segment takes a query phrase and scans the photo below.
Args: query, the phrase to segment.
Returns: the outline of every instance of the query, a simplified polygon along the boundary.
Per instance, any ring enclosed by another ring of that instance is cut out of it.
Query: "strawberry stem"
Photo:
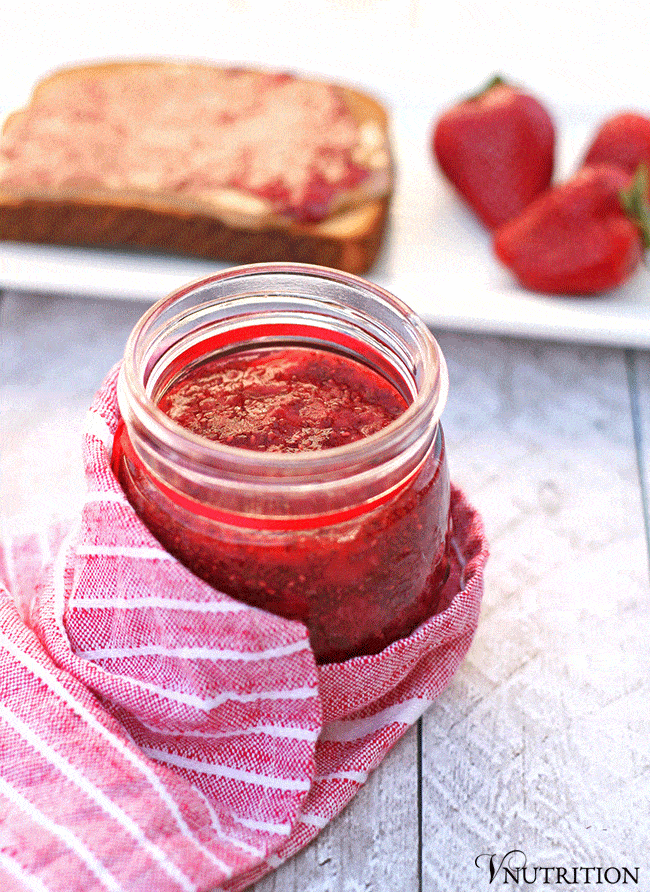
[[[626,214],[639,228],[645,250],[650,248],[650,204],[648,200],[649,184],[649,176],[647,166],[643,161],[639,166],[629,186],[620,192],[619,196],[622,207]]]
[[[501,74],[494,74],[483,86],[474,93],[467,97],[467,101],[471,102],[479,99],[495,87],[500,86],[507,85],[507,82]]]

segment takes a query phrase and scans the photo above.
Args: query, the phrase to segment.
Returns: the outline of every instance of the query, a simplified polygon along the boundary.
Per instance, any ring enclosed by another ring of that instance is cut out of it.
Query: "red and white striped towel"
[[[79,522],[62,537],[54,528],[48,541],[32,537],[0,549],[0,691],[0,889],[45,892],[165,892],[243,889],[307,844],[349,801],[392,746],[446,686],[469,648],[478,620],[487,547],[480,518],[455,487],[452,498],[456,545],[447,609],[378,655],[317,667],[303,626],[242,605],[208,587],[163,551],[132,510],[110,470],[110,451],[118,416],[113,369],[91,409],[83,446],[89,492]]]

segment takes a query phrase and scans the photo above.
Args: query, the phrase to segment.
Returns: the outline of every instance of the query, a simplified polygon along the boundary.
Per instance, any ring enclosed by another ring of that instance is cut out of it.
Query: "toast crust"
[[[355,146],[356,160],[369,172],[360,183],[341,189],[324,219],[297,219],[295,215],[277,211],[263,196],[228,187],[203,195],[176,194],[171,190],[150,190],[136,188],[89,188],[81,184],[47,188],[6,181],[0,168],[0,239],[39,243],[134,248],[227,261],[248,262],[279,260],[316,263],[355,273],[365,273],[373,263],[381,244],[391,198],[394,178],[387,111],[371,96],[352,88],[289,75],[303,85],[315,84],[332,91],[342,102],[359,127],[359,146]],[[9,115],[2,131],[6,134],[21,123],[21,119],[41,102],[55,101],[62,85],[68,90],[77,80],[145,72],[151,75],[188,71],[194,76],[230,70],[202,63],[181,63],[153,60],[138,60],[101,63],[59,70],[37,83],[27,106]],[[11,175],[11,158],[3,166]],[[260,69],[236,69],[245,72],[260,73]]]

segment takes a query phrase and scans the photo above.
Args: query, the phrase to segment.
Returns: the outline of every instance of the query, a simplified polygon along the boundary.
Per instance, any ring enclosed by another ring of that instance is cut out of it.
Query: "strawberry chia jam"
[[[337,447],[377,432],[401,414],[407,406],[405,399],[382,375],[350,358],[328,351],[292,345],[279,348],[266,348],[228,353],[207,361],[187,372],[158,399],[158,406],[173,420],[188,430],[222,443],[248,449],[288,452],[297,452]]]
[[[150,308],[129,337],[117,387],[122,420],[113,445],[113,468],[132,506],[162,545],[198,576],[237,599],[307,625],[317,661],[324,663],[377,652],[446,606],[440,596],[448,573],[449,481],[440,416],[447,392],[446,364],[436,343],[420,320],[390,294],[358,278],[332,270],[302,265],[267,264],[232,269],[181,290]]]

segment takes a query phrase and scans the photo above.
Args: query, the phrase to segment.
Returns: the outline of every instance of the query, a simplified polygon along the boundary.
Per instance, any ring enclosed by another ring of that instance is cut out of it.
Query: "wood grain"
[[[625,358],[621,351],[447,336],[441,339],[450,365],[452,384],[446,430],[452,467],[481,507],[493,550],[487,572],[485,608],[474,645],[450,689],[424,718],[424,889],[475,888],[487,879],[475,865],[476,855],[522,849],[531,865],[635,865],[646,863],[647,828],[639,820],[647,804],[650,748],[647,736],[647,708],[650,694],[645,653],[650,636],[647,553]],[[639,362],[639,381],[649,369],[645,355]],[[644,419],[650,408],[644,386]]]

